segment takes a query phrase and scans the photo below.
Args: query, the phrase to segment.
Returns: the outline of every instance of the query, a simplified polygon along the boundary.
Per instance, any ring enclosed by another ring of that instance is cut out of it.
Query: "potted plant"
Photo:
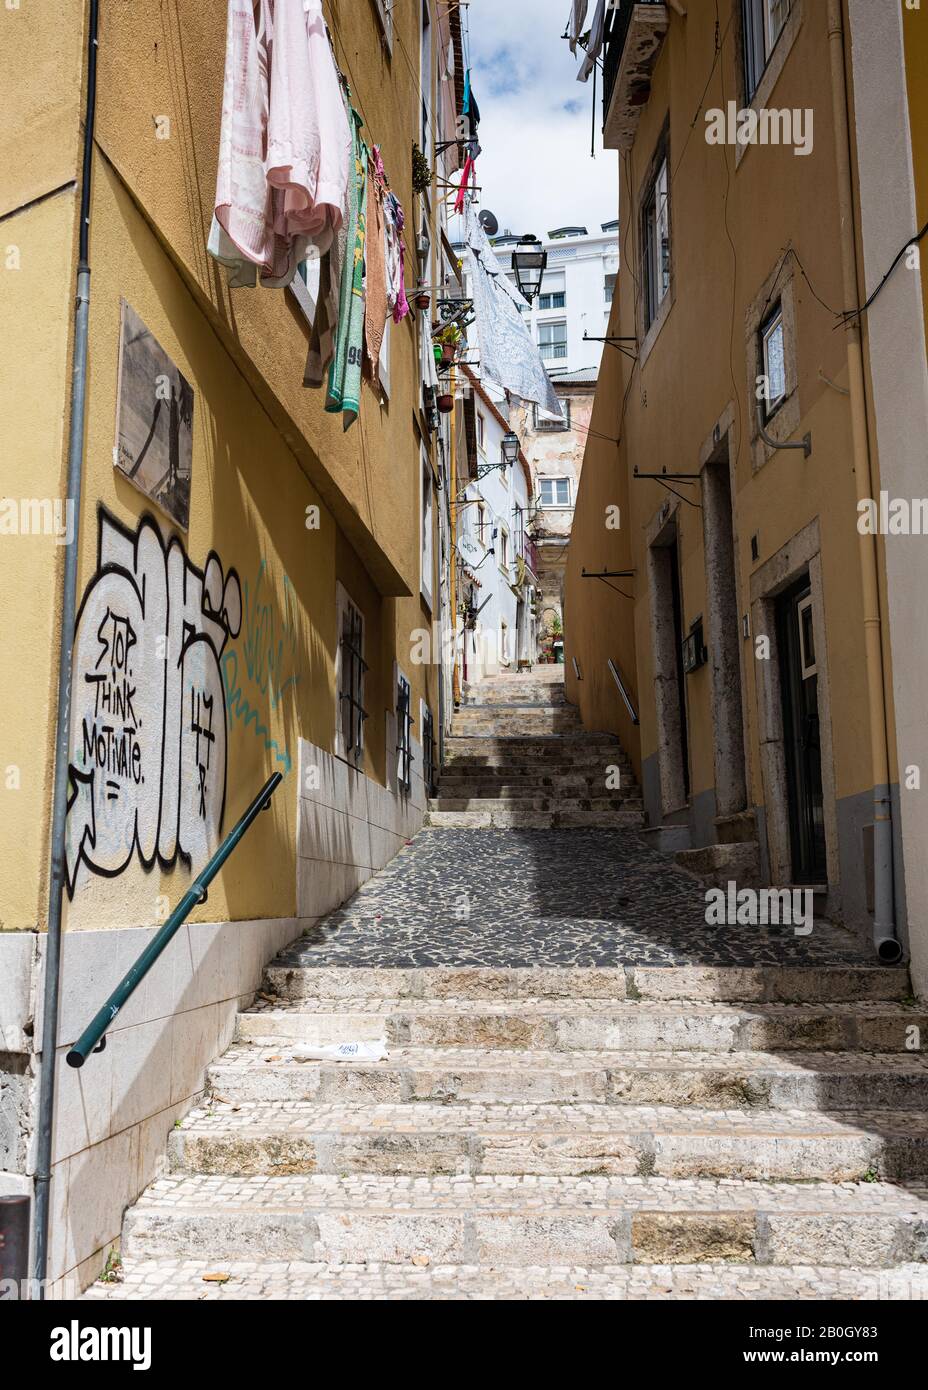
[[[414,295],[414,303],[417,309],[424,312],[430,308],[431,304],[431,297],[429,291],[419,288]]]
[[[463,337],[460,327],[456,324],[452,324],[445,327],[439,334],[437,340],[440,350],[440,358],[436,358],[442,365],[449,366],[454,362]]]
[[[437,398],[437,406],[440,413],[447,414],[452,411],[454,398],[452,393],[448,392],[439,394]]]
[[[412,149],[412,184],[414,193],[422,194],[431,186],[431,170],[426,158],[418,144],[414,142]]]

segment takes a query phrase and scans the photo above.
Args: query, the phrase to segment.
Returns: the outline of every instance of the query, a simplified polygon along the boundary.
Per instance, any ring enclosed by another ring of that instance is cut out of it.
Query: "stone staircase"
[[[163,1173],[125,1216],[120,1282],[93,1285],[90,1298],[525,1299],[922,1299],[928,1289],[928,1011],[910,997],[907,971],[875,964],[835,927],[805,939],[739,928],[708,931],[693,882],[615,818],[636,814],[631,784],[597,829],[460,830],[426,829],[350,902],[269,965],[260,996],[238,1015],[234,1045],[209,1069],[203,1101],[170,1135]],[[589,801],[605,757],[625,766],[617,745],[579,732],[556,689],[511,677],[534,699],[526,705],[497,698],[515,687],[485,683],[458,717],[450,773],[463,801],[491,802],[491,809],[432,813],[471,816],[517,801],[519,814],[563,818],[574,800]],[[384,1042],[389,1055],[382,1061],[299,1061],[298,1049],[349,1041]],[[463,872],[485,914],[459,926],[448,907]],[[554,947],[616,964],[514,965]],[[507,706],[518,706],[506,736],[494,723]],[[663,931],[662,964],[649,964]],[[541,747],[533,762],[512,750]],[[557,882],[542,874],[554,854]],[[477,732],[485,710],[493,732]],[[570,794],[586,778],[588,795]]]
[[[536,673],[490,677],[464,691],[464,700],[453,719],[437,798],[430,800],[427,824],[436,827],[467,828],[637,828],[643,824],[642,799],[629,761],[614,736],[585,731],[576,708],[565,702],[562,667],[540,667]]]
[[[235,1045],[210,1069],[206,1099],[170,1136],[168,1170],[127,1214],[123,1242],[124,1282],[94,1287],[96,1297],[304,1296],[309,1297],[797,1297],[925,1297],[928,1289],[928,1062],[906,1047],[928,1016],[908,1000],[905,970],[860,966],[745,969],[332,969],[271,965],[263,998],[239,1016]],[[387,1041],[389,1059],[376,1063],[298,1062],[292,1050],[349,1038]]]

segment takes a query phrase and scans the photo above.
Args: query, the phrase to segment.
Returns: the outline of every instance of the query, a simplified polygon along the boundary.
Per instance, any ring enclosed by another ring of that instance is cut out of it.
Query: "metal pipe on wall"
[[[34,1189],[33,1244],[33,1274],[37,1299],[44,1298],[47,1273],[61,945],[62,913],[66,871],[65,828],[67,814],[72,662],[77,596],[77,577],[83,473],[90,291],[89,236],[92,152],[96,96],[98,0],[90,0],[87,46],[87,81],[84,118],[79,239],[71,386],[66,498],[75,518],[73,538],[65,548],[59,659],[47,933],[44,965],[41,1066]]]

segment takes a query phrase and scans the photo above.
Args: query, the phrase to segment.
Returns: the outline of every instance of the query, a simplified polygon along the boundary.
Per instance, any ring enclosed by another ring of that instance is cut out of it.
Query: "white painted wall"
[[[518,598],[512,587],[518,576],[516,507],[522,508],[526,529],[528,522],[529,488],[521,463],[517,462],[511,469],[499,469],[468,485],[464,497],[459,533],[463,535],[467,553],[476,556],[467,566],[483,586],[477,592],[477,604],[482,606],[474,634],[475,659],[468,658],[468,682],[502,670],[517,670],[520,653],[517,648],[517,618]],[[484,420],[483,448],[478,448],[478,467],[499,461],[504,428],[478,394],[475,402],[476,414]],[[478,540],[478,499],[483,500],[486,521],[484,545]],[[507,625],[509,636],[509,661],[505,661],[500,642],[501,625]],[[508,566],[502,566],[501,534],[504,529],[508,534]],[[526,604],[530,602],[529,585],[523,589]]]
[[[559,285],[557,277],[564,274],[565,308],[542,309],[540,297],[532,307],[530,318],[533,339],[538,343],[542,324],[565,320],[567,327],[567,356],[562,358],[544,357],[545,366],[552,375],[599,367],[604,344],[597,342],[584,342],[584,333],[598,339],[606,334],[611,303],[605,294],[606,274],[617,274],[619,262],[618,232],[603,233],[597,229],[593,234],[554,239],[540,238],[548,252],[548,266],[541,290],[542,296]],[[500,264],[511,276],[512,254],[515,243],[494,246]]]

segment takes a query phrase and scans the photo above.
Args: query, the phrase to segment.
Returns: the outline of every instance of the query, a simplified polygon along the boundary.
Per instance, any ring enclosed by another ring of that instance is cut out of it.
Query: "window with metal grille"
[[[407,792],[411,789],[412,771],[411,732],[413,721],[411,714],[411,692],[408,680],[400,672],[397,682],[396,711],[397,733],[397,777],[400,788]]]
[[[540,323],[538,327],[538,341],[541,357],[546,360],[566,358],[568,349],[567,338],[567,325],[566,321]]]
[[[430,796],[434,795],[435,787],[435,756],[433,716],[429,707],[423,704],[422,711],[423,777],[426,795]]]
[[[339,733],[342,745],[341,751],[346,758],[359,761],[363,753],[364,725],[368,715],[363,706],[364,677],[368,668],[363,656],[363,617],[354,603],[345,594],[342,602],[338,656]]]

